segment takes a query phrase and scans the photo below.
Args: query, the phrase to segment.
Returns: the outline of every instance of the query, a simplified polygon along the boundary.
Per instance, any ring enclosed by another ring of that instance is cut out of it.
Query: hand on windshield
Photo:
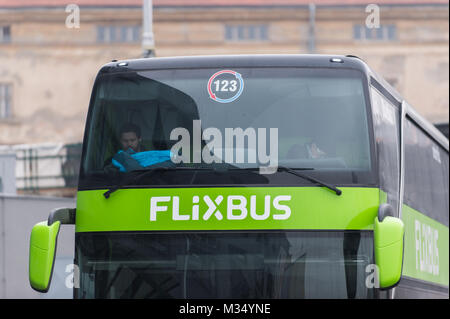
[[[308,145],[309,154],[311,158],[315,159],[322,158],[327,156],[327,154],[318,147],[316,143],[313,142]]]

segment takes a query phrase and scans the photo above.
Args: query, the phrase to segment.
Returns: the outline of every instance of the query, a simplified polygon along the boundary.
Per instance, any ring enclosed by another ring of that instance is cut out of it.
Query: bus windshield
[[[366,271],[373,262],[373,233],[366,231],[323,231],[319,232],[294,231],[290,232],[239,232],[145,233],[141,232],[129,233],[96,233],[78,234],[76,241],[78,261],[80,268],[80,289],[75,290],[79,298],[229,298],[248,299],[263,298],[267,299],[278,298],[374,298],[374,289],[369,285],[371,272]]]
[[[191,69],[150,70],[100,74],[95,85],[87,127],[80,179],[80,189],[102,188],[126,181],[123,176],[134,170],[140,171],[162,166],[169,169],[156,171],[145,178],[131,179],[133,185],[174,185],[265,184],[279,185],[312,183],[272,168],[281,167],[308,170],[308,174],[332,183],[369,185],[373,183],[371,152],[367,113],[367,94],[362,73],[356,70],[315,68],[272,68]]]

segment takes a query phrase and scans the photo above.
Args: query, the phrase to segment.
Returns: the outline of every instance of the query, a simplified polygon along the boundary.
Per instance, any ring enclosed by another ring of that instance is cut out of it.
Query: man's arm
[[[127,153],[122,151],[115,154],[112,160],[113,165],[117,167],[122,171],[128,172],[134,170],[141,169],[143,168],[136,159],[135,159],[130,155]]]

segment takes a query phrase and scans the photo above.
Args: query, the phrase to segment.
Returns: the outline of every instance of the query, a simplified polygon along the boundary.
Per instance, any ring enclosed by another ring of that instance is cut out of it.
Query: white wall
[[[14,152],[9,154],[0,154],[0,193],[11,194],[16,194],[16,183],[15,170],[16,156]]]
[[[32,227],[37,223],[46,220],[53,209],[63,207],[75,207],[75,200],[68,198],[60,198],[28,196],[0,195],[0,298],[12,298],[16,299],[35,298],[72,298],[72,289],[66,288],[65,281],[70,274],[65,272],[66,266],[73,263],[74,253],[74,225],[62,225],[60,231],[57,243],[57,252],[54,271],[50,289],[47,294],[38,293],[31,288],[28,281],[29,241]]]

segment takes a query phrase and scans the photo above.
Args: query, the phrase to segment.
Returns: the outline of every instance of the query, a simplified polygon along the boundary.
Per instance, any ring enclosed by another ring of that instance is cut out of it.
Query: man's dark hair
[[[132,132],[134,132],[139,139],[141,136],[141,132],[140,127],[132,123],[125,123],[121,128],[119,132],[119,136],[122,136],[123,133]]]

